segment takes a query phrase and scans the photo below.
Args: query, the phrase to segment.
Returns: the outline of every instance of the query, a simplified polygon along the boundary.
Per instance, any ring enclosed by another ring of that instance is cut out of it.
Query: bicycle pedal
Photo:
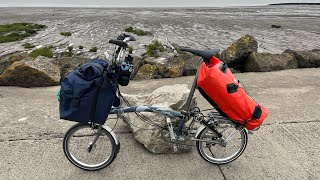
[[[178,145],[177,144],[173,144],[173,151],[176,152],[178,151]]]

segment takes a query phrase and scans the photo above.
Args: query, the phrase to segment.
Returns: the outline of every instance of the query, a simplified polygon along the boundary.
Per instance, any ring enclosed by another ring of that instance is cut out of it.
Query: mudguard
[[[117,146],[121,144],[120,143],[117,138],[116,135],[111,128],[105,125],[101,126],[107,131],[108,131],[115,141],[115,142]]]

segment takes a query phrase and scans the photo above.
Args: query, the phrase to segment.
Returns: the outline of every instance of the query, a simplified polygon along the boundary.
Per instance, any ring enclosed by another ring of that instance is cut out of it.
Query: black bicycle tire
[[[247,131],[243,130],[240,132],[243,133],[244,137],[244,143],[242,144],[241,151],[239,152],[234,156],[230,159],[226,161],[222,162],[216,162],[211,160],[207,158],[206,157],[205,155],[201,153],[200,141],[197,141],[196,144],[198,154],[202,157],[201,158],[208,162],[216,165],[220,165],[227,164],[235,160],[240,157],[245,150],[247,146],[248,140],[248,135]],[[202,133],[206,131],[207,127],[200,132],[196,138],[199,139],[201,138]]]
[[[119,150],[116,148],[120,148],[118,147],[117,146],[115,140],[112,136],[106,129],[102,128],[102,131],[110,138],[107,138],[111,141],[112,147],[112,154],[109,159],[108,161],[101,165],[96,167],[90,167],[84,166],[75,161],[72,157],[68,149],[68,143],[67,145],[68,139],[69,139],[71,134],[73,134],[73,131],[78,128],[82,126],[86,126],[91,127],[91,124],[84,124],[78,123],[71,127],[66,133],[63,140],[63,150],[66,157],[72,164],[81,169],[88,171],[97,171],[107,167],[108,166],[113,162],[117,155]]]

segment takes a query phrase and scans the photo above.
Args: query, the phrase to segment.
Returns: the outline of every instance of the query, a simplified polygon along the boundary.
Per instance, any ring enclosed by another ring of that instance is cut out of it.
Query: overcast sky
[[[320,3],[320,0],[218,0],[159,0],[155,1],[149,0],[0,0],[0,7],[44,7],[42,6],[49,7],[210,7],[233,6],[237,6],[260,5],[264,5],[272,3],[295,2],[299,2]]]

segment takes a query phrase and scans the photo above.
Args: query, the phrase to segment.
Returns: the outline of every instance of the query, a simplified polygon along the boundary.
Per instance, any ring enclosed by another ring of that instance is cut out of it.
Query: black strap
[[[94,104],[91,110],[90,115],[90,120],[92,121],[94,120],[94,116],[96,111],[97,102],[98,100],[98,96],[100,92],[100,90],[103,84],[104,80],[104,78],[101,78],[99,82],[98,86],[96,90],[96,93],[94,99]]]
[[[228,67],[226,63],[220,63],[219,69],[224,73],[226,74],[227,72]]]
[[[234,83],[230,83],[232,84],[227,84],[226,87],[228,94],[234,93],[238,91],[238,87],[240,87]]]
[[[252,115],[252,119],[259,119],[260,118],[262,114],[262,110],[260,106],[261,105],[257,105],[254,110],[254,111]]]

